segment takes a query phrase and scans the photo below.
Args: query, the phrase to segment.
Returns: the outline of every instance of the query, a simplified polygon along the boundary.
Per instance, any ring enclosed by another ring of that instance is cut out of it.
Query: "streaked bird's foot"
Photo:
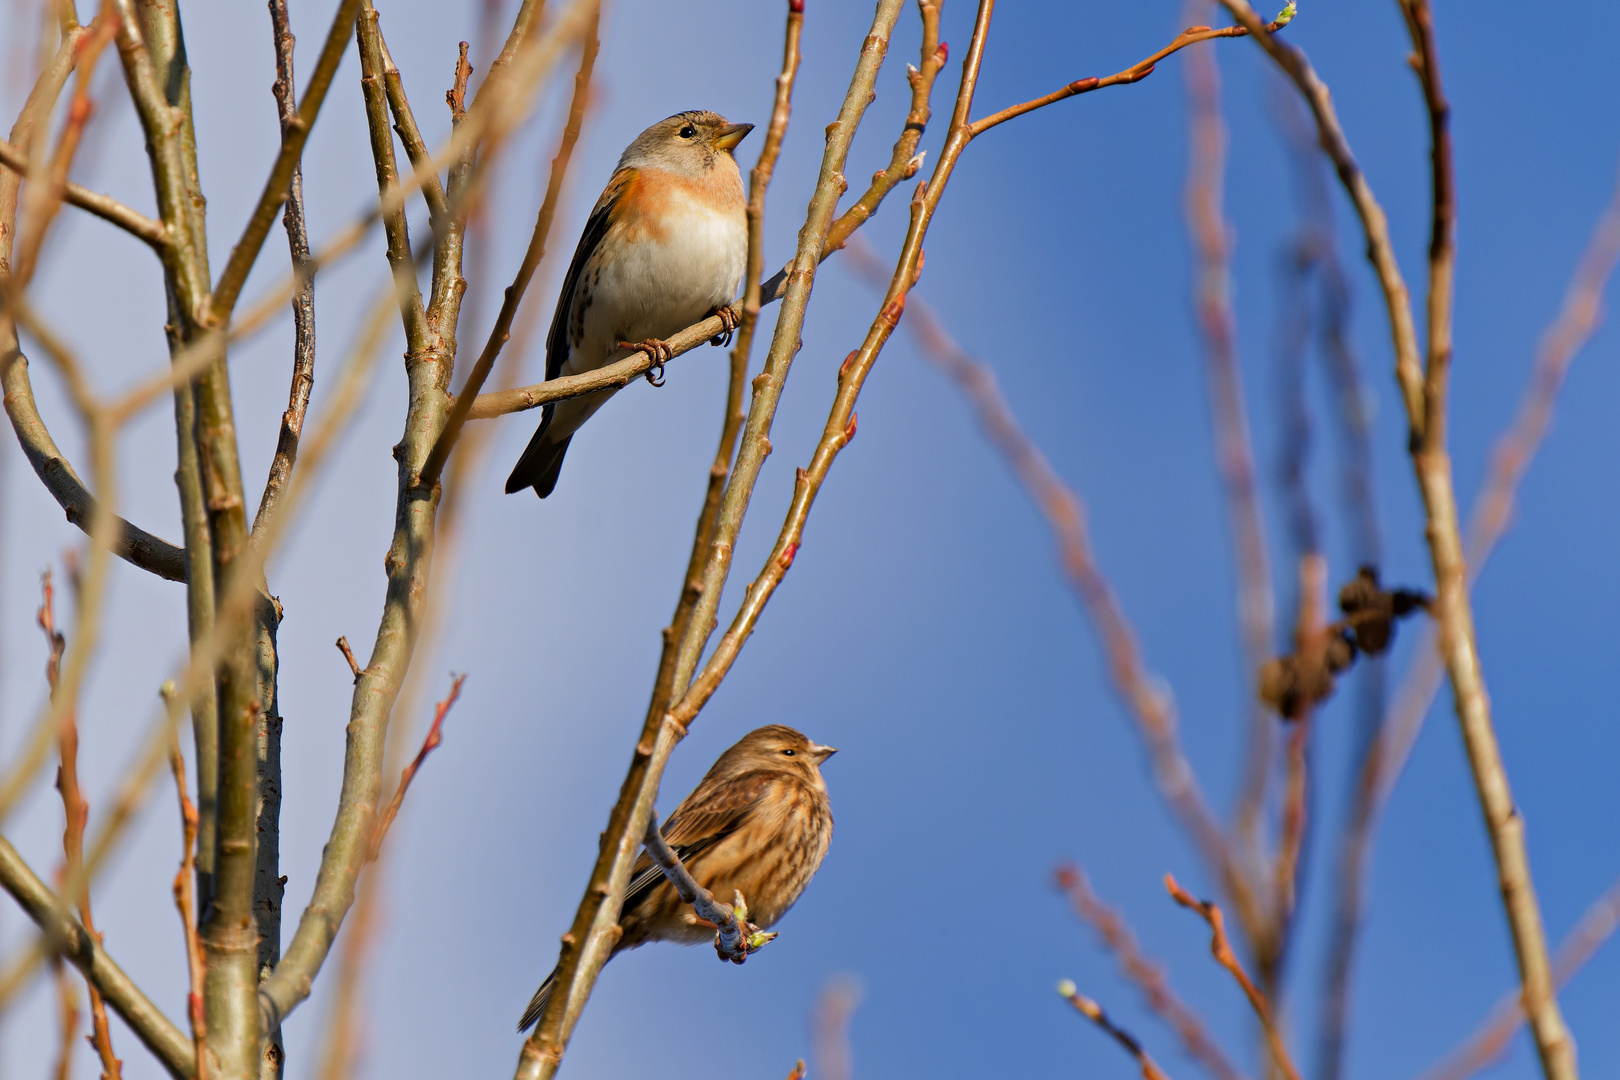
[[[660,339],[650,338],[640,342],[618,342],[618,348],[646,352],[653,363],[645,375],[646,380],[654,386],[662,386],[664,382],[663,369],[666,362],[672,358],[673,352],[668,343]]]

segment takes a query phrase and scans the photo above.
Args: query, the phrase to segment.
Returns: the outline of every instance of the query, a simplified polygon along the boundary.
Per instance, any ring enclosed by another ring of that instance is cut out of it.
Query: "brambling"
[[[718,312],[733,326],[731,306],[739,295],[747,254],[746,204],[740,172],[732,152],[753,125],[733,124],[711,111],[680,112],[648,128],[629,145],[590,215],[562,285],[547,341],[546,379],[593,370],[638,350],[649,351],[657,362],[669,357],[663,338]],[[541,499],[552,493],[572,434],[616,391],[609,389],[543,406],[542,421],[505,484],[507,494],[532,487]]]
[[[748,919],[766,930],[792,907],[817,871],[829,847],[834,824],[820,765],[836,752],[783,725],[768,725],[751,732],[722,754],[694,790],[665,821],[660,832],[694,878],[717,897],[730,898],[739,890],[748,904]],[[611,955],[660,939],[689,945],[712,940],[716,927],[694,914],[644,850],[635,863],[618,919],[622,932]],[[555,969],[540,986],[520,1021],[519,1032],[530,1027],[543,1013],[558,974]]]

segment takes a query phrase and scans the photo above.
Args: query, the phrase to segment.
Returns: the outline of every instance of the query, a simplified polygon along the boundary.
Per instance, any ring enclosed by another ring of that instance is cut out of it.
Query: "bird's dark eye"
[[[693,139],[697,133],[695,127],[687,125],[678,132],[679,137],[686,139]]]
[[[785,749],[780,752],[786,756],[795,756],[796,752],[794,749]]]

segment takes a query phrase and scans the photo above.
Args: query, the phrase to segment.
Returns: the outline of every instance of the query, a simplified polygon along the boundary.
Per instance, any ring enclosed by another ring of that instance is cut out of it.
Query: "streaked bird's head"
[[[723,159],[735,170],[732,151],[753,128],[750,124],[732,124],[717,113],[706,111],[689,111],[674,115],[649,127],[630,144],[619,162],[619,168],[655,167],[697,179],[703,178]]]
[[[759,728],[749,733],[721,755],[710,774],[735,774],[756,770],[779,770],[801,774],[806,781],[817,787],[823,787],[819,766],[836,752],[835,748],[816,743],[792,727],[772,724]]]

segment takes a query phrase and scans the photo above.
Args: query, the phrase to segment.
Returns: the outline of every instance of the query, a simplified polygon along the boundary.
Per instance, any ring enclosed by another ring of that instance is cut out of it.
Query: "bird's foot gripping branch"
[[[645,840],[647,852],[686,904],[691,905],[698,916],[715,926],[714,948],[720,960],[742,965],[749,954],[762,948],[778,936],[777,932],[764,931],[748,920],[749,912],[743,893],[735,890],[733,904],[717,901],[709,890],[698,884],[662,835],[656,815],[650,817]]]

